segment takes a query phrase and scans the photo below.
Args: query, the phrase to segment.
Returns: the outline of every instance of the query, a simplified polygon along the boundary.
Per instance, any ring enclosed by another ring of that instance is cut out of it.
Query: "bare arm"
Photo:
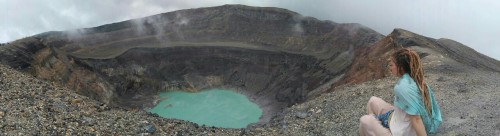
[[[410,119],[412,127],[415,129],[418,136],[427,136],[425,128],[425,126],[424,126],[420,116],[418,115],[410,115]]]

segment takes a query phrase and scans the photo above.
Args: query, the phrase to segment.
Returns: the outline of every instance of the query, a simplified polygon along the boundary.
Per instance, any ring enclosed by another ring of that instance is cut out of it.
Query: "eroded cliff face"
[[[70,56],[66,55],[62,53],[57,53],[56,49],[49,47],[47,47],[40,50],[33,55],[33,60],[31,64],[30,72],[35,76],[39,78],[51,81],[54,84],[65,86],[74,90],[78,93],[92,98],[108,104],[113,103],[112,100],[115,95],[115,91],[114,87],[104,80],[101,75],[100,75],[88,67],[78,64],[78,60]]]

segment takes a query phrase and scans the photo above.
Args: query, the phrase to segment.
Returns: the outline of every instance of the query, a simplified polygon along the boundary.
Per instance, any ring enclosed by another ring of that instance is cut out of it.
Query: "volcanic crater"
[[[355,56],[384,37],[380,34],[359,24],[341,24],[330,21],[323,21],[310,17],[306,17],[286,9],[251,7],[240,5],[223,5],[225,6],[183,10],[90,28],[67,31],[57,31],[44,33],[16,41],[2,55],[4,63],[32,74],[39,78],[48,80],[74,90],[78,93],[116,107],[136,109],[145,109],[153,107],[160,99],[157,93],[170,90],[182,90],[194,92],[206,89],[217,88],[231,89],[245,95],[262,108],[264,113],[259,122],[264,124],[285,108],[305,101],[327,91],[344,76]]]

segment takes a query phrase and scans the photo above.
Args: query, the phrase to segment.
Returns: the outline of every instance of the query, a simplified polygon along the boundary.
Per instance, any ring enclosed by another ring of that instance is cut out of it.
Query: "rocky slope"
[[[447,39],[432,39],[401,29],[396,29],[385,37],[370,29],[356,24],[339,24],[329,21],[321,21],[280,8],[261,8],[238,5],[227,5],[217,7],[183,10],[76,31],[50,32],[19,40],[0,47],[1,62],[8,66],[0,65],[0,101],[0,134],[9,135],[35,134],[48,135],[88,135],[92,134],[111,135],[129,135],[147,133],[165,135],[353,135],[357,133],[358,120],[365,112],[367,99],[373,95],[381,97],[390,103],[392,96],[391,90],[396,79],[389,77],[386,70],[386,61],[390,53],[401,47],[409,47],[417,50],[423,59],[427,81],[431,85],[442,108],[444,122],[437,135],[500,135],[498,85],[500,63],[457,42]],[[156,92],[168,89],[182,89],[193,91],[213,87],[234,89],[248,96],[267,112],[259,125],[252,125],[245,129],[226,129],[201,126],[185,121],[165,119],[144,112],[143,108],[153,106]]]
[[[92,99],[88,97],[77,94],[73,91],[33,77],[10,68],[8,66],[0,65],[0,135],[130,135],[156,133],[154,134],[185,135],[202,134],[211,135],[215,134],[228,135],[233,135],[241,133],[240,130],[227,130],[195,125],[197,124],[176,120],[169,120],[153,115],[141,110],[133,109],[112,108],[105,104]]]

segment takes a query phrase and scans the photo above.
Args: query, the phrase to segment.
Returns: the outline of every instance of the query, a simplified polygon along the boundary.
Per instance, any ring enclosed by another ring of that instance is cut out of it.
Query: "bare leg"
[[[360,118],[360,122],[359,131],[360,136],[392,136],[390,130],[382,126],[380,121],[379,120],[375,118],[373,114],[369,114],[371,115],[365,115]]]
[[[392,109],[394,109],[394,107],[390,104],[386,102],[380,98],[373,96],[372,96],[368,102],[367,105],[367,113],[370,114],[375,114],[377,115],[382,114]]]

